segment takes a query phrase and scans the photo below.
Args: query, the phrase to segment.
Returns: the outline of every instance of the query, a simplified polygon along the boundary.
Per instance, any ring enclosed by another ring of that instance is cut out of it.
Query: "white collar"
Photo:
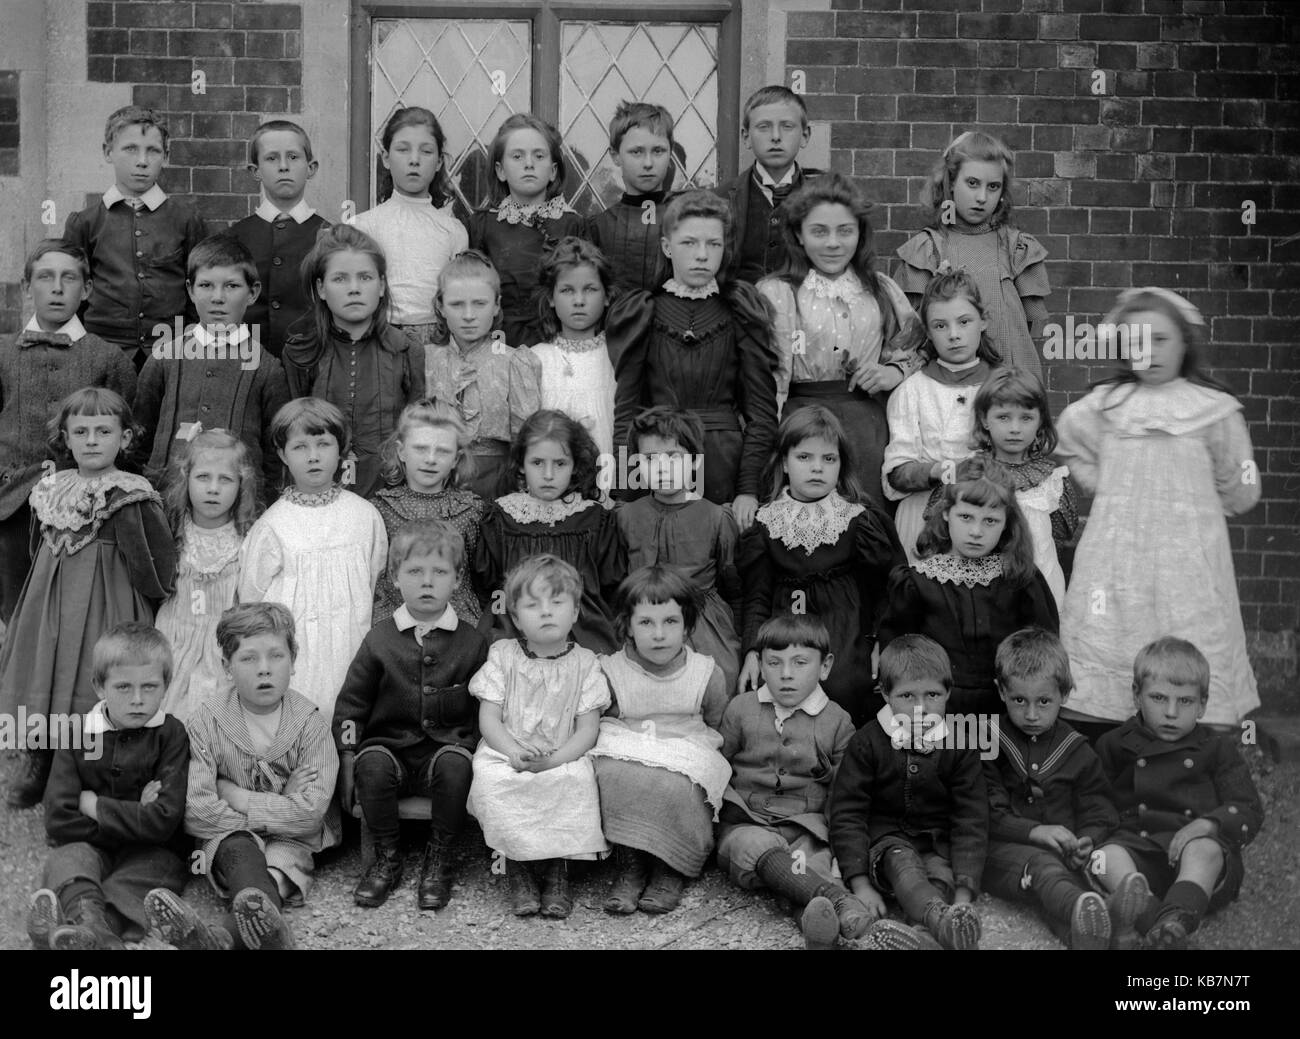
[[[274,222],[286,215],[299,224],[306,222],[315,214],[315,210],[306,204],[305,200],[301,199],[286,213],[274,205],[267,197],[263,189],[261,200],[254,214],[268,222]]]
[[[811,270],[805,279],[802,287],[809,290],[818,298],[838,299],[848,302],[863,294],[864,288],[860,280],[852,268],[848,267],[838,276],[832,279],[815,268]]]
[[[792,164],[780,181],[775,180],[763,165],[756,162],[755,166],[760,185],[767,188],[777,187],[793,183],[798,169],[798,163]]]
[[[168,196],[156,183],[145,192],[139,196],[141,200],[150,211],[154,211],[165,202]],[[115,183],[104,193],[102,200],[104,207],[108,209],[118,202],[126,200],[128,196],[124,195]]]
[[[887,702],[876,715],[876,720],[890,738],[891,744],[895,749],[909,749],[925,755],[943,746],[948,734],[946,719],[937,715],[922,715],[923,728],[920,739],[920,746],[916,746],[914,731],[905,715],[895,715]]]
[[[78,317],[75,315],[52,334],[65,334],[72,342],[76,342],[85,337],[87,333]],[[25,331],[41,333],[45,331],[40,325],[37,319],[34,315],[24,328]]]
[[[404,194],[394,189],[388,201],[396,205],[403,205],[420,209],[435,209],[431,195],[412,196]]]
[[[759,703],[772,703],[776,716],[776,727],[778,732],[782,732],[785,721],[799,711],[815,717],[827,707],[830,701],[819,683],[812,693],[799,704],[790,708],[785,707],[775,701],[765,683],[755,693]]]
[[[118,731],[107,712],[105,701],[99,700],[86,715],[83,731],[87,734],[101,734],[111,731]],[[160,727],[166,718],[166,713],[160,708],[145,724],[145,728]]]
[[[248,326],[242,323],[232,332],[228,331],[229,325],[223,326],[215,333],[208,332],[204,325],[197,323],[190,327],[189,332],[197,342],[206,347],[215,343],[223,344],[229,347],[237,345],[249,337],[250,333]]]
[[[407,605],[404,603],[394,611],[392,616],[399,632],[403,632],[414,629],[416,642],[422,643],[424,637],[433,630],[456,631],[459,621],[458,615],[449,603],[437,620],[430,622],[419,621],[411,614]]]
[[[717,279],[711,279],[709,283],[698,288],[685,285],[681,283],[674,278],[670,278],[663,286],[664,290],[680,298],[691,299],[705,299],[720,292]]]
[[[508,195],[497,205],[497,220],[515,224],[537,219],[557,219],[568,210],[563,195],[558,195],[539,203],[525,206],[514,200],[513,196]]]
[[[958,366],[945,361],[939,357],[935,358],[937,364],[941,367],[951,372],[956,373],[966,372],[978,366],[981,360],[977,355],[974,359],[966,364]]]

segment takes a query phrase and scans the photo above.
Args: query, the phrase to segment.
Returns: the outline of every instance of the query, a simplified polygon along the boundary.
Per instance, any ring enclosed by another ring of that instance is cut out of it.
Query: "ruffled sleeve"
[[[575,715],[587,714],[592,711],[602,711],[612,703],[609,683],[596,657],[592,653],[589,660],[585,661],[581,689]]]
[[[1072,541],[1078,527],[1077,488],[1066,467],[1062,466],[1061,495],[1057,507],[1050,515],[1053,540],[1058,549]]]
[[[1226,515],[1233,516],[1247,512],[1257,504],[1261,495],[1261,480],[1259,471],[1253,457],[1253,449],[1247,425],[1241,412],[1237,411],[1214,424],[1207,432],[1207,447],[1211,456],[1217,490]]]
[[[239,603],[262,602],[274,580],[283,570],[283,548],[273,527],[263,518],[254,523],[241,548],[240,559],[240,575],[237,594]]]
[[[113,518],[119,551],[127,563],[133,589],[156,607],[174,592],[177,558],[174,538],[161,508],[156,502],[147,500],[119,510]]]
[[[776,353],[777,365],[775,372],[777,409],[779,414],[788,395],[792,375],[794,348],[799,327],[797,303],[793,289],[787,281],[778,277],[767,277],[758,282],[757,291],[770,302],[774,312],[773,329],[773,341]]]
[[[890,574],[887,586],[887,603],[878,628],[877,644],[883,649],[896,637],[920,631],[924,620],[925,607],[918,584],[918,575],[914,569],[905,565],[898,565]]]
[[[614,361],[616,377],[614,446],[625,445],[632,421],[642,402],[643,381],[648,335],[654,311],[653,299],[650,293],[642,290],[626,293],[607,310],[605,328],[607,347]]]
[[[880,274],[879,279],[891,301],[897,322],[897,329],[889,341],[882,344],[880,363],[896,366],[905,378],[924,366],[925,360],[920,350],[925,337],[919,317],[899,285],[886,275]]]
[[[1083,399],[1067,406],[1057,422],[1058,443],[1055,457],[1069,468],[1070,474],[1087,493],[1095,492],[1098,479],[1098,462],[1105,421],[1100,412],[1101,393],[1105,391],[1100,387]]]
[[[893,500],[901,500],[914,490],[922,490],[931,485],[927,473],[923,485],[915,488],[910,485],[916,480],[890,479],[895,470],[916,462],[927,468],[935,462],[924,449],[920,421],[922,403],[917,389],[923,376],[917,374],[906,379],[890,395],[886,408],[889,431],[889,439],[883,455],[882,482],[886,496]]]
[[[1044,300],[1051,292],[1045,261],[1049,258],[1046,250],[1032,235],[1016,230],[1013,234],[1010,251],[1012,278],[1031,329],[1043,327],[1047,320],[1048,314]]]
[[[916,234],[897,249],[896,254],[904,263],[898,279],[902,289],[909,299],[919,300],[932,276],[937,272],[941,261],[940,249],[937,239],[942,232],[926,229]]]
[[[504,648],[510,643],[498,643],[489,650],[487,659],[470,680],[468,688],[471,695],[481,701],[499,704],[505,704],[505,671],[502,665],[500,648]]]
[[[515,437],[528,418],[542,408],[541,391],[541,363],[537,355],[528,347],[515,348],[510,358],[508,381],[508,403],[511,440]]]

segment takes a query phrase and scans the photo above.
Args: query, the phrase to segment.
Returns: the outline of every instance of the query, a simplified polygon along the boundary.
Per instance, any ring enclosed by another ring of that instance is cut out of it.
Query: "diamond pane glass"
[[[716,132],[719,97],[717,69],[718,25],[694,23],[565,21],[561,23],[560,128],[570,172],[568,184],[570,204],[580,213],[595,214],[619,199],[622,189],[620,173],[608,153],[608,126],[620,100],[640,100],[663,105],[676,120],[673,188],[708,187],[717,184],[718,162]]]
[[[498,127],[511,113],[531,110],[531,23],[523,19],[375,19],[372,23],[371,73],[372,85],[371,140],[371,207],[387,192],[387,173],[380,158],[382,129],[393,112],[402,107],[419,106],[432,110],[447,137],[448,172],[461,205],[468,211],[485,201],[490,187],[488,149]]]

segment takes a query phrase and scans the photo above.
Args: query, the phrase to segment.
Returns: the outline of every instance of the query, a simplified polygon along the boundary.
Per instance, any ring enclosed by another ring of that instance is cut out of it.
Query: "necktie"
[[[24,330],[20,335],[18,340],[20,347],[32,346],[43,344],[64,347],[71,345],[72,339],[65,333],[57,332],[53,333],[44,331]]]
[[[125,200],[130,207],[137,211],[141,210],[145,205],[142,199],[138,197],[128,197]]]
[[[769,189],[772,195],[774,207],[779,206],[791,193],[794,189],[794,183],[776,186],[770,186]]]

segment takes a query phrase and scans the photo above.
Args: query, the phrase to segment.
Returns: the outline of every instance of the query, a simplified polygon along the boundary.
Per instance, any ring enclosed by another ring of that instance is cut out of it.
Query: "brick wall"
[[[1183,292],[1211,321],[1211,371],[1242,397],[1262,476],[1263,500],[1250,514],[1229,523],[1245,623],[1266,709],[1300,710],[1296,680],[1296,632],[1300,615],[1300,436],[1300,186],[1300,11],[1286,3],[1110,0],[831,0],[832,12],[792,12],[788,19],[787,72],[804,71],[811,117],[831,121],[831,166],[858,179],[875,202],[880,254],[886,256],[926,222],[919,205],[927,172],[954,134],[977,125],[1002,136],[1015,152],[1016,223],[1045,244],[1054,291],[1048,303],[1054,320],[1097,321],[1122,287],[1153,284]],[[1112,368],[1106,363],[1047,362],[1054,407],[1058,410]],[[1242,202],[1255,202],[1256,224],[1242,224]],[[1094,70],[1105,72],[1106,94],[1093,95]]]
[[[301,5],[296,3],[121,2],[91,0],[87,5],[87,78],[94,82],[133,83],[133,103],[165,111],[171,136],[171,152],[159,184],[170,193],[192,196],[202,215],[217,227],[244,218],[257,203],[257,184],[246,171],[248,138],[266,118],[291,117],[302,110]],[[196,92],[195,75],[202,73],[202,92]]]

